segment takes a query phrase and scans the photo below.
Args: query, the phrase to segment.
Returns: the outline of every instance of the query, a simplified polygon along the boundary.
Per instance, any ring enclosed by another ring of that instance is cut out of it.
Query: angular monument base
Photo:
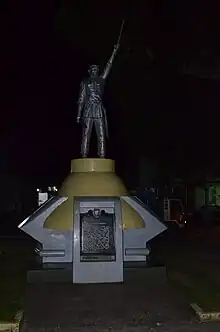
[[[165,268],[149,267],[149,258],[146,265],[146,256],[150,254],[145,244],[167,228],[140,202],[136,199],[128,196],[128,193],[123,183],[115,172],[115,160],[100,158],[80,158],[71,161],[71,172],[62,184],[57,197],[53,197],[18,226],[38,241],[35,252],[40,258],[39,263],[51,263],[43,266],[39,265],[29,270],[27,278],[29,283],[48,282],[65,282],[85,284],[96,283],[120,283],[137,277],[142,278],[140,283],[164,282],[166,278]],[[97,216],[93,215],[95,210],[99,212]],[[129,262],[133,259],[137,262]],[[65,262],[70,262],[65,266]]]

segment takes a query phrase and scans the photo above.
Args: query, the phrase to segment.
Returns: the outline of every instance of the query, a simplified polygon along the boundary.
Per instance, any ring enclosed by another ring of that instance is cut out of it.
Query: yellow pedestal
[[[127,191],[123,183],[115,172],[115,162],[110,159],[101,159],[86,158],[84,159],[76,159],[71,161],[71,172],[67,178],[64,181],[59,191],[58,195],[61,196],[68,197],[68,200],[61,204],[46,220],[44,226],[45,228],[61,230],[71,230],[73,227],[73,215],[74,197],[79,196],[113,196],[118,197],[128,195]],[[144,222],[134,209],[123,200],[122,201],[122,212],[123,226],[125,229],[132,228],[144,228],[145,226]]]

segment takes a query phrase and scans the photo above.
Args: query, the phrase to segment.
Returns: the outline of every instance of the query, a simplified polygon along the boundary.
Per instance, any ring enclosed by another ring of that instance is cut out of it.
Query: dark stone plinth
[[[72,283],[73,277],[72,264],[65,264],[67,265],[59,264],[51,264],[49,265],[45,265],[41,268],[29,270],[27,274],[27,279],[28,283]],[[138,282],[144,278],[147,284],[165,284],[167,281],[166,268],[162,266],[156,266],[146,267],[146,263],[144,266],[138,265],[124,264],[124,282]]]
[[[28,283],[72,283],[73,275],[72,276],[72,271],[68,269],[41,269],[37,270],[29,270],[27,273],[27,279]]]

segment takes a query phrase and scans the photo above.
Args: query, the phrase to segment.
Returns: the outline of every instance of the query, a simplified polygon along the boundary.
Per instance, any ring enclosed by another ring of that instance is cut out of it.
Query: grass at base
[[[23,303],[26,284],[26,275],[28,260],[30,253],[30,247],[27,246],[25,242],[13,240],[0,240],[0,264],[1,268],[0,279],[0,321],[12,321],[16,314],[19,309],[22,309]]]
[[[23,298],[25,290],[25,281],[17,278],[13,280],[13,279],[7,281],[1,277],[0,280],[0,292],[1,296],[0,303],[0,321],[12,321],[16,314],[18,310],[22,309],[23,303]]]
[[[218,259],[218,252],[220,248],[220,244],[218,247],[209,245],[206,242],[200,241],[191,234],[192,239],[187,239],[187,237],[181,238],[177,237],[177,241],[173,240],[174,236],[164,240],[160,240],[159,244],[155,248],[154,254],[156,259],[164,264],[167,269],[168,281],[174,286],[176,290],[183,294],[189,304],[192,303],[199,305],[204,312],[220,312],[220,259]]]
[[[220,312],[220,288],[218,283],[214,282],[207,277],[203,275],[199,275],[193,271],[188,271],[187,273],[182,271],[168,271],[168,279],[178,291],[182,292],[187,299],[189,303],[195,303],[199,305],[204,312]]]

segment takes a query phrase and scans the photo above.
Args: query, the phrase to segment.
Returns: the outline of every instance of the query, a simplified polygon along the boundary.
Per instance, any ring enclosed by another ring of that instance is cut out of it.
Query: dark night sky
[[[129,2],[125,8],[124,3],[96,1],[33,1],[6,1],[1,5],[3,44],[3,91],[0,123],[2,163],[18,175],[32,177],[40,183],[60,181],[69,170],[71,159],[79,156],[81,130],[75,122],[76,112],[76,102],[80,81],[86,73],[88,65],[94,61],[104,65],[110,54],[116,40],[122,16],[126,21],[120,52],[117,58],[106,88],[105,102],[108,113],[110,132],[110,142],[108,148],[108,156],[116,159],[121,172],[125,171],[125,166],[131,171],[140,156],[161,161],[167,167],[183,173],[218,164],[219,108],[219,80],[204,79],[183,74],[180,69],[184,63],[192,61],[197,64],[197,53],[205,52],[211,54],[209,64],[217,57],[219,40],[218,36],[219,26],[218,8],[209,1],[199,1],[188,4],[171,1],[149,1]]]

